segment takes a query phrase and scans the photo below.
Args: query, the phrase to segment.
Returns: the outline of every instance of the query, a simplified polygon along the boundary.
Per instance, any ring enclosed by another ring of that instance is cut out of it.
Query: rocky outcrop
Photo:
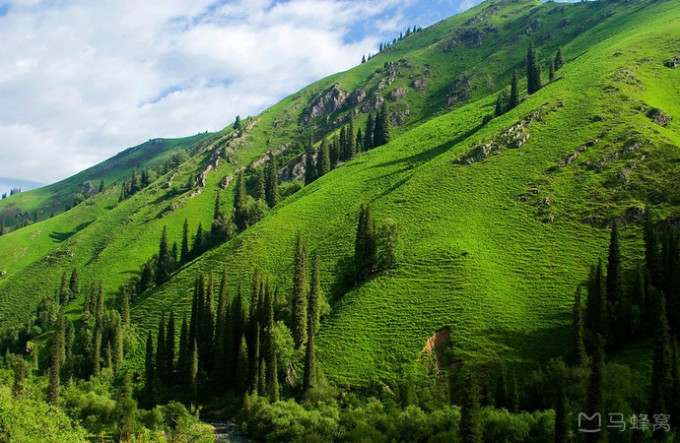
[[[428,85],[427,80],[426,78],[418,78],[413,81],[411,85],[417,91],[422,91],[426,89]]]
[[[658,124],[665,127],[669,123],[672,121],[672,117],[661,110],[657,108],[653,108],[648,111],[647,116],[649,119]]]
[[[291,181],[296,181],[304,178],[306,171],[306,167],[307,153],[306,153],[291,160],[282,167],[281,168],[278,174],[278,182]],[[314,153],[313,155],[315,158],[316,156]]]
[[[371,98],[371,99],[364,103],[361,108],[361,112],[365,113],[369,113],[377,111],[383,105],[385,100],[382,96],[376,95]]]
[[[408,93],[408,89],[401,87],[397,87],[390,93],[390,97],[393,101],[397,101],[402,99],[406,97]]]
[[[337,83],[330,88],[317,95],[312,101],[306,112],[308,121],[312,119],[338,111],[344,106],[348,98],[349,94],[341,89]]]

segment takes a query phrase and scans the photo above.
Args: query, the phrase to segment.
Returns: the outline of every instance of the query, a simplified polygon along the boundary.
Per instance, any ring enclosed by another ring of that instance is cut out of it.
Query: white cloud
[[[232,0],[214,4],[214,0],[172,0],[139,2],[131,0],[61,0],[25,0],[11,3],[7,14],[0,19],[0,177],[26,178],[46,183],[61,179],[133,145],[155,137],[179,137],[224,127],[238,115],[252,115],[313,81],[357,64],[363,53],[374,52],[379,41],[405,25],[401,11],[415,0],[290,0],[282,3],[271,0]],[[375,24],[373,32],[347,38],[353,26],[367,21]]]

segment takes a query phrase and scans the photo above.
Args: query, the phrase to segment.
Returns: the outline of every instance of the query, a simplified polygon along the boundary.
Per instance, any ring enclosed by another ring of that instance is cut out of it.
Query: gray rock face
[[[321,93],[314,98],[308,109],[308,116],[310,120],[339,110],[345,103],[349,94],[341,89],[338,84],[336,84],[329,89]]]
[[[428,85],[427,84],[427,79],[423,78],[418,78],[420,79],[415,79],[412,83],[412,87],[417,91],[422,91],[426,89]]]
[[[407,89],[402,87],[398,87],[390,93],[390,97],[393,101],[397,101],[402,99],[405,98],[408,93]]]

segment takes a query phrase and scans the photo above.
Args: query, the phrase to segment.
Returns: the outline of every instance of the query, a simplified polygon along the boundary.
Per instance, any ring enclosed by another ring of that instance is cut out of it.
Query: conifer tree
[[[516,70],[513,75],[513,79],[511,85],[511,90],[509,102],[509,109],[513,109],[520,104],[519,87],[519,75]]]
[[[264,358],[260,358],[259,361],[257,379],[257,387],[256,391],[258,396],[267,397],[267,374],[266,361]]]
[[[238,352],[236,360],[235,385],[240,389],[247,386],[248,378],[248,371],[249,367],[248,358],[248,350],[245,338],[246,337],[242,336],[239,342]]]
[[[624,292],[622,262],[620,248],[620,241],[617,227],[615,223],[611,231],[605,291],[607,303],[607,314],[609,318],[610,334],[610,344],[615,345],[619,345],[613,341],[625,339],[630,328],[630,319],[628,314],[629,308]]]
[[[234,209],[234,221],[237,226],[239,230],[245,230],[247,226],[246,201],[246,193],[243,175],[241,171],[238,176],[235,188]]]
[[[122,324],[126,326],[130,324],[130,319],[129,302],[128,291],[123,289],[121,296],[120,313]]]
[[[468,373],[466,381],[466,397],[461,412],[460,426],[462,442],[467,443],[481,443],[483,430],[480,412],[480,397],[479,386],[471,373]]]
[[[373,144],[374,144],[373,138],[375,130],[375,125],[373,115],[369,114],[367,118],[366,126],[364,136],[364,141],[363,143],[365,152],[370,150],[374,148]]]
[[[146,344],[145,369],[145,389],[148,405],[151,406],[154,404],[154,397],[153,393],[154,389],[154,385],[153,381],[155,375],[153,345],[153,340],[151,331],[148,332]]]
[[[205,242],[204,233],[202,226],[202,223],[199,222],[192,249],[191,254],[193,258],[199,257],[204,251],[204,246]]]
[[[122,366],[124,362],[124,355],[123,338],[122,331],[120,315],[114,315],[114,320],[112,342],[112,366],[114,371],[118,371]]]
[[[186,217],[183,226],[183,230],[181,247],[180,254],[180,264],[184,264],[191,260],[190,259],[189,240],[188,241],[189,233],[189,228],[188,221]]]
[[[233,125],[233,129],[236,130],[240,130],[241,128],[241,122],[240,115],[237,115],[235,119],[235,121]]]
[[[49,372],[48,397],[49,402],[55,406],[59,406],[60,378],[60,364],[57,349],[53,348],[52,356],[51,361]]]
[[[562,51],[562,47],[558,48],[554,62],[554,64],[555,70],[559,70],[563,67],[565,63]]]
[[[358,128],[357,133],[355,144],[356,146],[356,153],[360,153],[364,151],[364,149],[363,145],[364,139],[361,128]]]
[[[96,327],[95,330],[93,350],[92,361],[93,375],[95,376],[99,375],[101,366],[100,362],[101,358],[102,333],[100,327]]]
[[[349,160],[353,158],[356,154],[356,141],[354,120],[353,117],[350,117],[349,125],[347,129],[347,136],[346,134],[347,142],[347,159]]]
[[[241,337],[243,337],[245,333],[245,322],[246,324],[242,289],[239,285],[236,295],[232,304],[231,315],[231,322],[227,323],[228,329],[227,344],[230,344],[230,348],[232,352],[230,356],[231,365],[228,366],[229,374],[235,376],[237,373],[237,366],[241,343]]]
[[[168,246],[167,231],[167,227],[164,225],[159,247],[159,251],[156,268],[156,283],[159,285],[168,280],[171,272],[172,272],[172,262]]]
[[[185,314],[183,318],[180,334],[179,349],[177,369],[180,376],[180,380],[183,381],[187,380],[188,376],[188,361],[190,349],[189,348],[189,335],[187,319]]]
[[[591,267],[588,285],[588,292],[587,307],[586,324],[588,332],[594,337],[598,334],[605,336],[608,329],[606,324],[607,318],[607,306],[605,292],[603,285],[602,264],[600,261],[596,267]]]
[[[527,59],[527,76],[528,92],[530,95],[536,92],[541,89],[541,73],[539,65],[535,48],[532,42],[528,48]]]
[[[163,372],[165,368],[166,356],[165,347],[166,343],[165,334],[166,330],[165,319],[165,314],[163,313],[159,322],[158,330],[157,335],[157,341],[156,362],[155,367],[157,368],[159,376],[164,376]]]
[[[211,272],[209,278],[208,285],[205,294],[203,306],[203,311],[201,316],[200,333],[199,357],[203,367],[207,370],[211,370],[213,361],[214,333],[214,325],[215,317],[213,308],[214,288],[213,276]]]
[[[307,334],[307,295],[308,291],[307,272],[307,263],[305,247],[300,233],[298,233],[296,241],[295,257],[293,297],[293,337],[296,348],[301,347]]]
[[[62,278],[59,293],[59,303],[62,305],[66,304],[69,300],[70,299],[69,292],[68,281],[66,272],[62,273]]]
[[[176,343],[175,338],[176,329],[175,328],[175,319],[174,312],[171,311],[169,320],[167,326],[167,330],[165,335],[166,343],[164,347],[165,355],[164,375],[168,383],[172,382],[173,378],[175,354]]]
[[[216,195],[214,207],[214,212],[213,219],[217,219],[222,215],[221,206],[221,202],[219,190],[216,193]]]
[[[305,154],[305,185],[309,185],[315,180],[317,176],[316,171],[316,166],[314,162],[314,152],[312,148],[308,147]]]
[[[325,137],[321,143],[317,159],[317,172],[318,178],[326,174],[331,170],[331,166],[330,153],[327,139]]]
[[[506,109],[506,104],[507,100],[506,95],[504,91],[498,94],[495,110],[495,116],[498,117],[504,114]]]
[[[573,319],[572,323],[573,333],[573,342],[572,357],[574,365],[581,366],[585,363],[587,357],[584,343],[581,298],[581,289],[579,286],[576,292],[573,309]]]
[[[551,61],[549,65],[549,81],[552,82],[555,80],[555,68],[554,61]]]
[[[264,173],[261,167],[257,171],[257,180],[255,189],[254,194],[254,198],[257,200],[266,200],[265,181]]]
[[[71,295],[71,300],[75,299],[79,294],[80,292],[80,281],[78,272],[77,268],[74,268],[71,274],[69,283],[69,287]]]
[[[373,220],[369,206],[364,204],[360,209],[360,215],[355,244],[355,272],[358,281],[363,281],[370,274],[377,264],[378,260],[377,251],[377,242],[375,230],[375,224]]]
[[[390,125],[389,118],[386,106],[384,103],[377,115],[375,124],[374,135],[374,147],[378,147],[387,144],[391,140],[390,129]]]
[[[658,288],[661,288],[661,280],[660,276],[661,264],[661,260],[659,248],[659,240],[657,231],[654,225],[651,210],[648,206],[645,211],[643,227],[643,233],[645,245],[645,263],[648,274],[652,284]]]
[[[339,158],[344,162],[349,160],[348,154],[347,143],[347,127],[343,126],[340,131],[339,136]]]
[[[651,408],[654,413],[668,413],[673,412],[670,407],[673,403],[672,392],[673,385],[672,368],[672,354],[670,330],[667,319],[666,302],[663,293],[658,296],[657,307],[657,318],[655,324],[655,343],[652,370],[651,387]]]
[[[214,337],[215,361],[214,361],[216,377],[217,380],[224,380],[227,376],[227,346],[226,342],[227,334],[227,330],[228,312],[230,308],[227,292],[227,275],[225,269],[223,271],[220,285]],[[225,386],[220,381],[217,386]]]
[[[604,375],[604,338],[598,334],[595,339],[594,351],[591,360],[591,371],[588,386],[586,402],[586,406],[588,417],[598,413],[606,416],[604,409],[604,395],[603,391]]]
[[[305,359],[305,366],[303,383],[304,391],[307,392],[316,384],[316,359],[314,343],[314,338],[318,330],[320,293],[319,266],[318,256],[314,255],[312,270],[312,279],[311,288],[309,296],[309,304],[307,326],[307,345]]]
[[[198,385],[197,381],[198,375],[198,353],[197,344],[195,340],[191,344],[189,358],[188,362],[189,366],[187,384],[190,400],[192,404],[196,403],[198,396]]]
[[[331,163],[331,169],[335,169],[337,166],[339,159],[339,143],[337,137],[334,137],[332,141],[330,142],[329,151],[329,155]]]
[[[60,369],[64,364],[66,359],[66,320],[65,315],[64,308],[61,308],[59,313],[56,325],[56,329],[53,337],[56,355],[58,359]]]
[[[266,187],[265,191],[267,204],[271,208],[277,205],[279,200],[278,191],[278,174],[277,169],[276,160],[273,155],[268,163],[266,179]]]
[[[569,434],[569,426],[567,416],[566,380],[566,367],[562,366],[563,370],[559,371],[557,383],[557,395],[555,409],[555,437],[554,439],[555,443],[567,443],[570,441]]]
[[[0,216],[0,236],[4,235],[5,227],[4,218]]]
[[[98,193],[101,193],[105,191],[105,184],[104,180],[101,180],[100,183],[99,190],[98,188]]]

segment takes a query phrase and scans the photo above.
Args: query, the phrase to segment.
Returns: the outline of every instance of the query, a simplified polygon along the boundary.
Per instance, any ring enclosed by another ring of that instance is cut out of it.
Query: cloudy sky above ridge
[[[152,0],[141,2],[130,0],[0,0],[0,187],[15,181],[54,182],[99,162],[124,149],[157,137],[171,138],[218,130],[229,124],[236,115],[254,115],[289,94],[324,76],[356,66],[363,54],[376,51],[380,41],[388,41],[408,26],[425,26],[478,4],[482,0],[224,0]]]

